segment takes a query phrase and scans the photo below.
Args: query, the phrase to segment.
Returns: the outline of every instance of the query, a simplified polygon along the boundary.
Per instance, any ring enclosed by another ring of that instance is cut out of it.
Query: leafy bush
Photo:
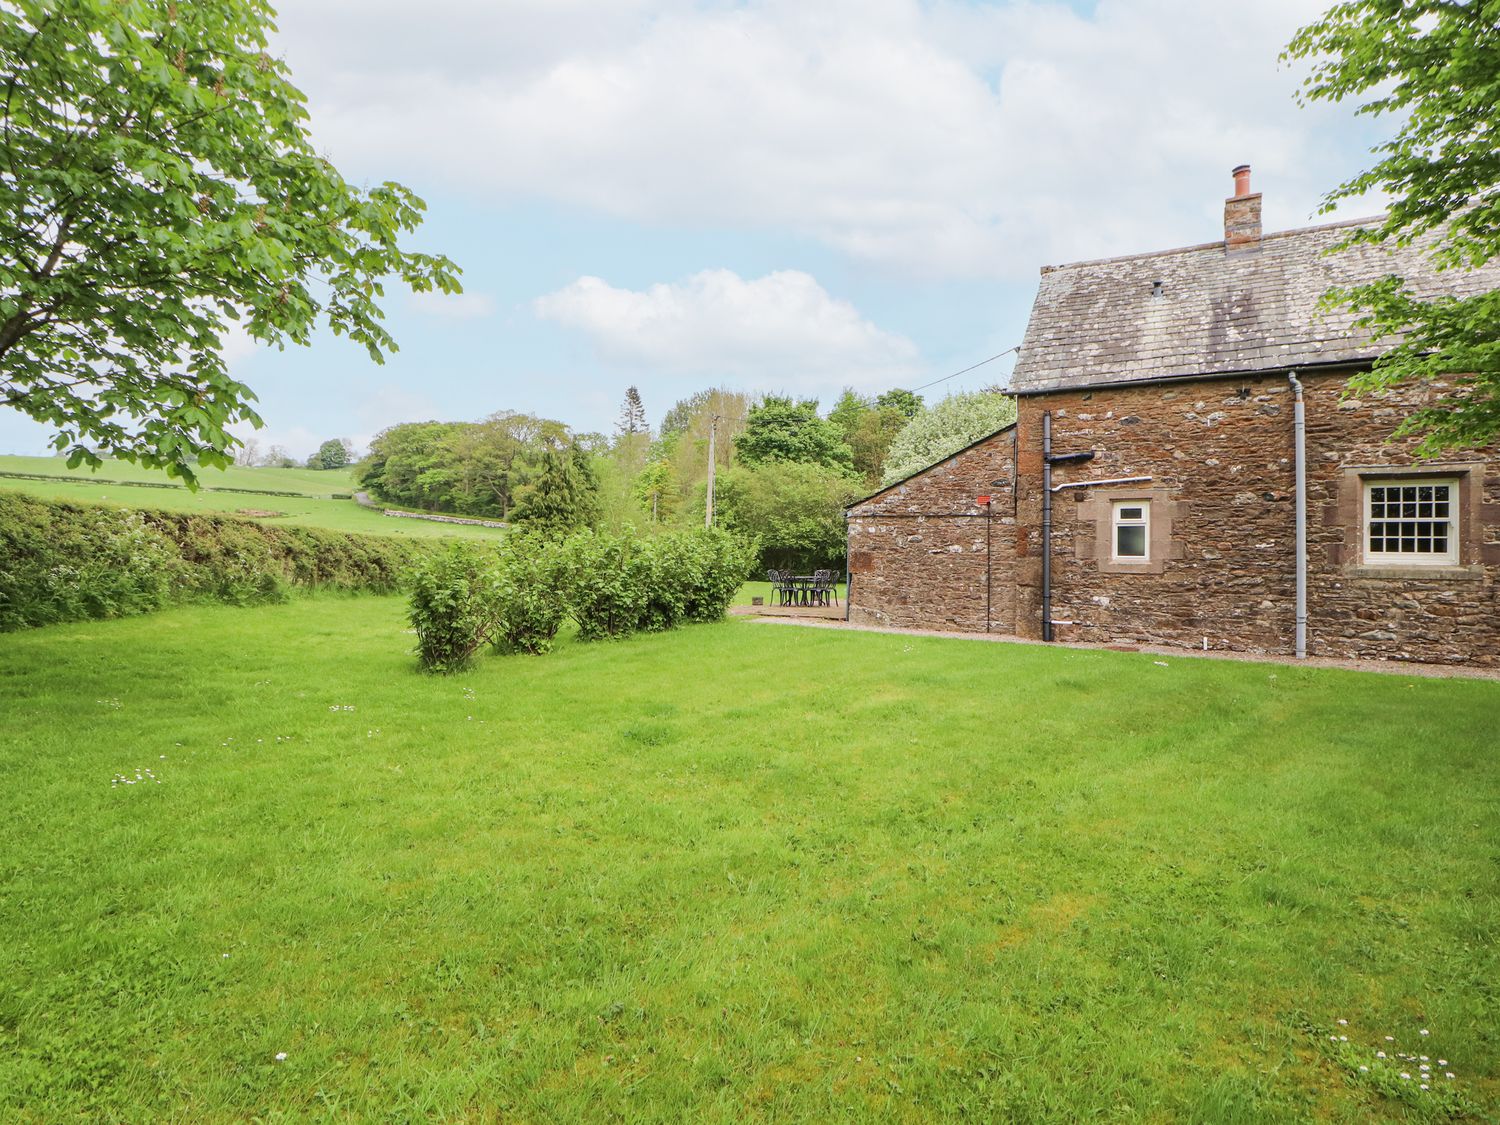
[[[495,621],[486,588],[492,579],[491,563],[469,544],[455,544],[444,554],[429,559],[414,569],[409,579],[409,619],[418,637],[418,656],[425,670],[449,674],[466,668],[481,645],[490,638]]]
[[[550,650],[567,610],[564,586],[563,546],[555,540],[541,536],[517,534],[507,537],[498,553],[492,574],[484,586],[484,596],[491,621],[490,641],[498,651],[540,654]]]
[[[1013,423],[1016,419],[1015,399],[1003,394],[980,391],[951,395],[933,407],[916,415],[893,439],[887,451],[883,468],[883,483],[888,485],[939,462],[968,445]]]
[[[687,621],[710,621],[722,617],[739,585],[746,579],[757,554],[756,544],[721,530],[681,531],[644,539],[584,532],[569,538],[563,548],[569,609],[583,641],[624,635],[634,631],[671,629]]]
[[[688,621],[714,621],[723,617],[737,590],[749,575],[758,554],[758,544],[717,528],[703,531],[680,532],[661,536],[642,544],[639,567],[648,580],[640,627],[649,630],[669,629]]]
[[[68,509],[12,494],[0,493],[0,632],[80,619],[108,618],[149,612],[166,605],[184,568],[172,542],[148,525],[139,513],[90,508]]]
[[[807,572],[820,567],[842,568],[846,552],[845,506],[857,498],[863,485],[846,471],[799,463],[770,463],[752,467],[735,466],[720,474],[716,497],[717,515],[726,529],[761,541],[760,566]]]
[[[650,561],[636,558],[639,543],[631,537],[585,530],[570,537],[563,543],[561,572],[565,587],[569,614],[578,625],[578,639],[586,641],[625,635],[640,628],[645,612],[650,575]]]
[[[550,650],[565,615],[573,617],[580,640],[590,641],[645,630],[666,630],[689,621],[719,620],[756,559],[757,544],[716,528],[643,538],[582,531],[561,542],[538,535],[512,535],[494,552],[481,552],[466,543],[420,566],[410,580],[410,619],[418,635],[418,654],[425,669],[446,673],[466,668],[486,641],[502,652],[542,653]]]
[[[292,588],[325,588],[379,592],[394,591],[410,564],[433,553],[437,544],[354,535],[301,527],[279,527],[223,517],[51,502],[20,494],[0,492],[0,631],[74,620],[114,617],[150,612],[176,602],[199,599],[249,604],[284,600]]]
[[[700,565],[691,574],[686,589],[685,607],[688,620],[698,622],[715,621],[723,618],[740,586],[753,574],[760,551],[759,541],[716,528],[685,536],[696,543]]]

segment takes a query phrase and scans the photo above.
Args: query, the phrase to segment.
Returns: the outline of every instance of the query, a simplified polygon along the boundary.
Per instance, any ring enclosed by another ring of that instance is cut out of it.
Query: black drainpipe
[[[986,514],[986,633],[991,632],[992,612],[992,498],[987,497],[985,502]]]
[[[844,607],[845,611],[844,619],[847,623],[850,619],[850,611],[852,600],[852,581],[853,573],[849,566],[849,533],[850,513],[849,509],[845,509],[844,515],[846,527],[845,538],[846,542],[845,601]]]
[[[1042,571],[1042,640],[1050,642],[1053,638],[1051,607],[1051,540],[1052,508],[1051,411],[1044,411],[1042,419],[1043,425],[1043,503],[1042,546],[1043,550]]]
[[[1086,462],[1094,459],[1095,451],[1085,451],[1053,456],[1051,437],[1051,412],[1046,410],[1043,414],[1043,578],[1042,587],[1043,641],[1053,641],[1053,627],[1051,603],[1052,571],[1052,552],[1051,548],[1053,499],[1052,468],[1053,464],[1070,464]]]

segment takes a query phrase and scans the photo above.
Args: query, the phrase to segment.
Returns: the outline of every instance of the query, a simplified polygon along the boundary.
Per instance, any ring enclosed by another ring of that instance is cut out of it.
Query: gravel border
[[[1086,651],[1130,652],[1187,659],[1228,661],[1298,667],[1312,667],[1426,678],[1487,680],[1500,683],[1500,668],[1483,668],[1461,665],[1444,665],[1408,662],[1310,657],[1299,660],[1294,657],[1270,654],[1220,651],[1203,652],[1192,649],[1142,645],[1107,645],[1076,642],[1049,642],[1003,634],[988,634],[861,625],[820,617],[798,617],[787,614],[768,615],[757,612],[760,607],[735,606],[731,610],[731,615],[751,618],[761,623],[853,631],[1071,649]]]

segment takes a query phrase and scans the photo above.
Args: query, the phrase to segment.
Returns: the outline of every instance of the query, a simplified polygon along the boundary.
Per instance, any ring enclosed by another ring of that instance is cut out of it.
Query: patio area
[[[810,574],[797,574],[792,571],[768,570],[764,594],[752,600],[762,604],[736,607],[734,612],[756,616],[835,620],[842,621],[845,617],[844,597],[847,589],[832,570],[817,570]]]
[[[820,606],[738,605],[730,608],[730,613],[735,616],[749,616],[775,618],[788,618],[806,621],[821,621],[841,624],[845,623],[845,611],[843,606]]]

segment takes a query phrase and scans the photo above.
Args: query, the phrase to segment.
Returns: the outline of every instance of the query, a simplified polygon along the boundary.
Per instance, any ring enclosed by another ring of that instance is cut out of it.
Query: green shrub
[[[173,543],[149,526],[139,513],[54,505],[18,494],[0,492],[0,632],[79,619],[109,618],[149,612],[167,604],[184,569]]]
[[[441,549],[442,545],[292,526],[276,526],[225,517],[149,511],[146,519],[179,544],[182,557],[203,572],[193,577],[195,591],[211,598],[241,604],[284,596],[287,587],[326,588],[390,593],[400,587],[402,575],[414,564]],[[266,584],[262,576],[269,574],[278,582]]]
[[[224,517],[51,502],[17,493],[0,492],[0,631],[74,620],[114,617],[149,612],[176,602],[199,599],[244,604],[283,601],[293,588],[324,588],[379,592],[395,590],[412,563],[430,556],[439,545],[297,527],[280,527]]]
[[[492,622],[490,640],[498,651],[537,654],[549,651],[567,611],[564,583],[563,547],[555,538],[515,533],[502,542],[489,580],[484,584],[484,596]]]
[[[487,588],[493,580],[493,561],[482,558],[479,551],[469,544],[455,544],[444,554],[429,559],[415,568],[409,578],[409,619],[418,637],[418,656],[425,670],[447,674],[466,668],[481,645],[489,639],[494,625],[492,607]]]
[[[751,576],[760,555],[760,542],[716,528],[690,534],[697,560],[693,568],[685,572],[688,576],[684,598],[686,618],[694,622],[713,621],[723,618],[740,586]]]
[[[697,560],[685,536],[680,533],[669,533],[639,542],[630,562],[632,581],[640,590],[640,612],[636,628],[647,631],[666,631],[683,623],[687,615],[685,593],[693,579],[688,571],[696,568]]]
[[[501,652],[543,653],[550,649],[565,615],[573,617],[581,641],[623,636],[634,631],[670,629],[688,621],[709,621],[721,618],[757,556],[757,544],[717,529],[672,533],[646,539],[583,530],[561,542],[541,535],[511,535],[492,553],[463,544],[419,567],[411,577],[409,618],[418,635],[418,655],[425,669],[445,673],[465,669],[486,640]]]
[[[715,529],[703,531],[678,531],[643,540],[584,531],[571,537],[563,544],[563,566],[569,609],[583,641],[619,636],[635,631],[672,629],[686,621],[710,621],[722,617],[739,585],[746,579],[757,552],[755,543]]]
[[[641,561],[636,559],[638,543],[633,537],[584,530],[571,536],[564,542],[561,568],[569,614],[577,624],[579,640],[588,641],[626,635],[639,629],[645,610],[646,576]]]

